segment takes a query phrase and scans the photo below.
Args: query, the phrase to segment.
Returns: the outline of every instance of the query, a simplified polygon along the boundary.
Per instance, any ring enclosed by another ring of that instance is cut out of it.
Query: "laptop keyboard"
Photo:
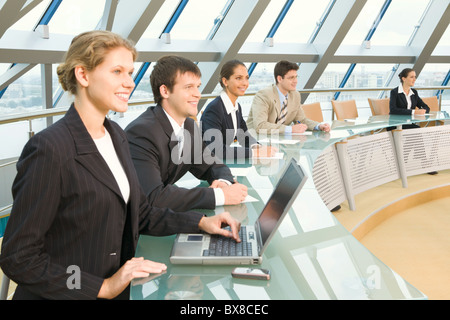
[[[241,242],[237,243],[234,239],[218,235],[211,235],[209,248],[203,251],[203,256],[252,256],[252,246],[251,242],[247,242],[247,235],[245,226],[241,226],[239,233],[239,235]]]

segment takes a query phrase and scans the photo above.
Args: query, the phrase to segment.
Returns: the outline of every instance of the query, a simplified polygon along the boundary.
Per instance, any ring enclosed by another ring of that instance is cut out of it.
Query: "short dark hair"
[[[400,75],[398,75],[401,82],[402,84],[403,82],[402,78],[404,77],[406,78],[410,72],[414,71],[414,69],[410,68],[406,68],[402,70],[399,74]]]
[[[284,77],[289,71],[293,70],[297,71],[299,68],[299,66],[295,63],[290,62],[285,60],[282,60],[277,63],[274,68],[274,75],[276,83],[278,83],[277,76],[279,76]]]
[[[175,80],[178,74],[184,74],[190,72],[201,78],[201,72],[197,65],[190,60],[183,57],[170,55],[172,56],[165,56],[159,59],[154,67],[150,76],[150,82],[155,102],[159,105],[162,101],[162,97],[160,93],[160,86],[165,85],[171,92],[175,84]]]
[[[222,78],[229,80],[232,75],[233,75],[234,71],[235,68],[240,65],[246,67],[244,63],[238,60],[234,59],[234,60],[227,61],[222,67],[220,73],[220,77],[219,82],[222,88],[224,88],[224,85],[222,81]]]

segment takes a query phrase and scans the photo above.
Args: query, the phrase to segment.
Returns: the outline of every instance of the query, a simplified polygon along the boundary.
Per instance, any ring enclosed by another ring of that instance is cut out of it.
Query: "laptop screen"
[[[302,182],[305,176],[300,167],[295,161],[291,161],[288,167],[278,183],[275,189],[264,208],[258,219],[260,234],[263,246],[265,245],[267,240],[277,225],[285,210],[289,209],[287,207],[297,190],[299,186]]]

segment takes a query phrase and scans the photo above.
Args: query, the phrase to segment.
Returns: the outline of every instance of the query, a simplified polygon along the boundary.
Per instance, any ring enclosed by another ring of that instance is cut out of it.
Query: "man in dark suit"
[[[244,185],[234,182],[229,168],[212,155],[203,143],[201,133],[196,123],[191,117],[197,114],[197,106],[201,95],[199,90],[201,73],[197,66],[189,60],[174,56],[168,56],[160,59],[155,66],[150,78],[153,93],[157,105],[149,108],[125,128],[128,137],[132,158],[142,186],[152,205],[159,207],[168,207],[174,210],[188,210],[194,208],[214,209],[217,205],[236,204],[241,203],[247,195],[247,189]],[[174,185],[186,172],[190,172],[200,180],[205,180],[210,183],[210,187],[197,187],[189,189],[178,187]]]

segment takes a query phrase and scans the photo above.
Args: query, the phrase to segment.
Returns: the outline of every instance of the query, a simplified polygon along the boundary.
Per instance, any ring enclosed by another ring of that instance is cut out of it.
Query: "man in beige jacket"
[[[282,134],[297,133],[301,133],[307,130],[320,130],[330,132],[330,126],[325,123],[320,123],[306,118],[301,106],[300,94],[296,89],[298,80],[297,71],[299,68],[297,64],[286,61],[279,61],[274,68],[274,73],[276,84],[261,90],[255,95],[247,121],[247,126],[253,129],[258,133],[270,133],[276,131]]]

